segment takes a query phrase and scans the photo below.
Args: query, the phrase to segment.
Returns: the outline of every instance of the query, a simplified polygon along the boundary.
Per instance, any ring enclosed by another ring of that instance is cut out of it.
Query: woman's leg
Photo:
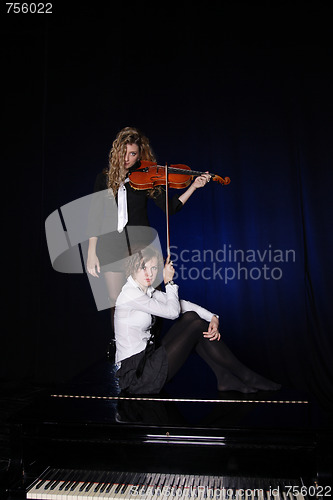
[[[124,272],[116,272],[108,271],[104,273],[105,282],[107,286],[110,305],[111,317],[111,333],[107,356],[112,360],[113,360],[115,356],[115,344],[114,321],[115,307],[115,303],[120,292],[126,280]]]
[[[196,349],[199,355],[210,365],[217,377],[219,390],[226,390],[227,381],[227,377],[225,377],[225,370],[227,370],[249,388],[251,388],[251,392],[256,392],[253,390],[277,390],[282,386],[273,382],[258,374],[250,369],[240,362],[228,347],[222,340],[218,341],[210,341],[204,337],[198,344]]]
[[[254,393],[258,390],[248,385],[235,373],[222,364],[216,363],[206,351],[201,341],[196,347],[196,351],[199,355],[210,367],[214,373],[217,379],[217,387],[219,391],[236,391],[244,393]]]
[[[199,341],[202,334],[202,328],[203,322],[195,312],[186,312],[176,321],[166,335],[162,338],[162,344],[165,348],[168,359],[168,381],[174,376],[184,363],[191,352]]]
[[[117,298],[120,293],[122,288],[126,281],[125,274],[124,272],[107,271],[104,274],[106,284],[111,308],[114,308]]]
[[[250,370],[237,359],[223,341],[210,341],[203,337],[203,332],[207,331],[208,323],[203,320],[194,312],[187,312],[176,322],[166,335],[162,341],[167,353],[169,366],[168,373],[168,381],[174,376],[184,363],[192,350],[195,349],[211,368],[217,377],[218,387],[219,390],[236,390],[244,393],[255,392],[259,389],[266,390],[275,390],[281,386],[270,381]]]
[[[186,312],[173,326],[162,340],[162,343],[166,349],[168,360],[168,380],[170,380],[178,371],[184,363],[192,350],[196,349],[199,354],[208,364],[214,372],[217,378],[219,390],[236,390],[242,392],[256,392],[249,388],[236,377],[227,369],[222,366],[216,364],[207,356],[198,349],[203,341],[209,341],[203,337],[203,332],[207,331],[208,323],[203,320],[194,312]]]

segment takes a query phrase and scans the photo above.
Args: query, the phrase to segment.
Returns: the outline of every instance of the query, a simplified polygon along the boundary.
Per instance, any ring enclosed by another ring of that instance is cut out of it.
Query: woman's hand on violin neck
[[[195,178],[192,185],[194,186],[192,187],[199,188],[204,187],[210,180],[211,179],[211,175],[207,172],[206,173],[199,176]]]
[[[172,280],[174,276],[175,270],[173,266],[173,264],[169,257],[168,257],[165,264],[163,271],[163,276],[164,282],[165,284]]]
[[[178,199],[182,202],[183,206],[186,202],[196,190],[198,188],[204,187],[210,180],[211,176],[208,172],[206,173],[195,178],[195,179],[185,192],[180,195]]]

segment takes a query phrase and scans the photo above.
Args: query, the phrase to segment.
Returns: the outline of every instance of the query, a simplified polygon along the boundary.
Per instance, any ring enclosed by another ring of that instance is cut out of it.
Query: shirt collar
[[[139,285],[133,278],[131,275],[130,275],[127,280],[131,285],[137,288],[143,292],[144,293],[140,286]],[[155,289],[153,286],[149,286],[146,293],[151,297],[155,291]]]

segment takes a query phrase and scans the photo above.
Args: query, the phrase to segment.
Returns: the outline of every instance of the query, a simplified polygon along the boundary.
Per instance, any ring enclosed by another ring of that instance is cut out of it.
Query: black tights
[[[203,336],[203,332],[208,330],[208,323],[200,318],[195,312],[187,312],[178,319],[165,336],[162,341],[167,353],[168,361],[168,381],[174,376],[184,363],[193,349],[199,354],[215,373],[219,391],[235,390],[245,393],[255,392],[258,390],[276,390],[280,388],[280,385],[270,381],[254,372],[241,363],[234,355],[223,341],[211,341]]]

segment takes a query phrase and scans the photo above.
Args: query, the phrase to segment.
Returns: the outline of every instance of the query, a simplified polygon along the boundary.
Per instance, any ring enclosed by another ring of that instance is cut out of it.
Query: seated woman
[[[217,380],[217,390],[222,391],[238,391],[244,393],[252,393],[258,390],[277,390],[282,386],[268,380],[249,369],[237,359],[222,340],[219,330],[219,316],[193,303],[178,298],[178,286],[172,281],[175,271],[171,262],[166,262],[163,271],[165,292],[155,289],[153,285],[156,279],[159,267],[162,263],[159,253],[150,246],[132,256],[128,262],[127,281],[117,299],[115,315],[116,361],[120,389],[132,394],[149,394],[158,393],[163,387],[179,370],[194,349],[215,373]],[[163,338],[160,347],[156,346],[152,328],[156,317],[177,320]]]

